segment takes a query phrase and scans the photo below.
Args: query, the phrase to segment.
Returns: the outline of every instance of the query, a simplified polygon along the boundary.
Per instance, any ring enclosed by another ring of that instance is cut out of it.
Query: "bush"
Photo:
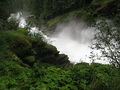
[[[29,69],[25,67],[23,67],[18,64],[17,65],[15,61],[13,61],[13,58],[10,59],[3,60],[5,59],[0,60],[1,61],[3,62],[1,63],[0,64],[0,82],[1,80],[0,84],[0,88],[1,90],[14,89],[20,89],[28,87],[27,86],[28,84],[29,86],[31,74],[32,71]]]

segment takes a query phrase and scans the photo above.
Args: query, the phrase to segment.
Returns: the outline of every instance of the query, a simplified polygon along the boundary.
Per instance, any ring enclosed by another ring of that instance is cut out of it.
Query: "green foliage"
[[[41,80],[42,82],[46,87],[46,88],[51,89],[58,89],[62,90],[63,88],[66,89],[70,89],[71,87],[70,88],[71,84],[70,86],[71,80],[68,74],[70,73],[68,72],[67,72],[61,69],[54,67],[48,67],[45,71],[45,75],[43,79]]]
[[[32,8],[31,12],[36,16],[36,19],[40,21],[38,22],[44,24],[45,22],[46,21],[47,21],[58,16],[62,16],[65,12],[66,13],[73,11],[76,11],[76,9],[81,9],[79,8],[85,7],[90,4],[90,2],[93,0],[73,0],[75,1],[71,0],[56,0],[58,1],[50,0],[43,0],[45,1],[40,0],[36,0],[32,1],[33,10]],[[55,20],[55,23],[60,19],[64,17],[60,17],[60,18]],[[30,6],[31,8],[31,5]]]
[[[1,80],[0,84],[0,88],[1,90],[12,89],[16,89],[14,90],[19,89],[26,88],[29,83],[31,74],[32,71],[28,68],[20,66],[21,65],[17,64],[17,62],[13,60],[15,58],[11,58],[7,59],[8,58],[4,59],[0,59],[1,63],[0,64],[0,82]]]
[[[118,87],[119,89],[119,85],[117,83],[117,87],[112,86],[112,83],[111,83],[113,80],[115,75],[118,79],[119,75],[119,71],[118,70],[116,74],[116,70],[118,69],[114,69],[113,71],[113,67],[108,65],[102,65],[102,66],[99,64],[94,64],[92,65],[93,73],[92,71],[93,74],[91,86],[90,86],[92,90],[110,90],[108,89],[113,90],[115,90],[112,88],[116,88],[114,89],[117,90]]]
[[[5,90],[10,90],[8,89],[15,90],[43,90],[57,90],[86,90],[119,90],[120,88],[119,84],[120,82],[120,71],[116,68],[109,65],[93,64],[89,65],[88,63],[82,63],[74,65],[72,65],[69,67],[65,65],[69,65],[67,56],[63,54],[59,54],[56,48],[55,47],[44,42],[42,40],[40,37],[31,37],[27,35],[25,31],[21,31],[24,29],[20,29],[16,31],[1,31],[0,36],[0,40],[3,44],[0,44],[0,49],[3,51],[0,51],[0,82],[0,89]],[[23,43],[19,43],[19,44],[23,45],[25,44],[25,50],[23,47],[11,48],[11,46],[14,40],[15,47],[18,43],[17,39],[20,42],[25,42]],[[33,52],[29,54],[25,54],[23,58],[21,57],[22,53],[27,52],[26,51]],[[19,48],[22,48],[22,52]],[[27,47],[29,47],[30,46],[29,50]],[[58,68],[58,66],[60,67],[62,68]]]
[[[11,49],[9,50],[11,50],[15,53],[20,57],[25,57],[23,56],[27,54],[31,52],[30,51],[29,49],[31,48],[31,45],[29,41],[28,42],[28,37],[21,33],[18,32],[20,31],[1,31],[0,37],[1,35],[1,41],[3,41],[4,45],[5,45],[9,46],[7,47]]]
[[[37,22],[38,20],[40,24],[46,24],[47,21],[48,26],[51,26],[59,22],[59,21],[66,20],[66,18],[71,17],[75,17],[73,16],[79,17],[84,16],[82,17],[87,19],[86,20],[91,18],[92,19],[94,18],[92,17],[100,16],[109,17],[111,18],[115,16],[119,11],[119,2],[120,4],[119,0],[99,0],[101,1],[93,0],[63,0],[65,1],[57,0],[58,1],[50,0],[43,0],[45,1],[39,0],[33,0],[35,1],[31,1],[33,5],[32,4],[33,9],[30,11],[36,16]]]
[[[114,78],[114,74],[118,79],[119,77],[119,71],[115,71],[118,69],[113,69],[113,67],[108,65],[94,64],[90,65],[86,64],[81,64],[83,63],[79,64],[78,64],[71,68],[72,72],[71,76],[72,80],[76,80],[74,81],[74,85],[76,85],[78,89],[83,90],[107,90],[111,89],[109,90],[114,90],[113,88],[115,88],[115,90],[117,90],[118,87],[119,89],[119,87],[118,83],[116,88],[112,83],[110,83]],[[112,85],[112,87],[110,86]]]

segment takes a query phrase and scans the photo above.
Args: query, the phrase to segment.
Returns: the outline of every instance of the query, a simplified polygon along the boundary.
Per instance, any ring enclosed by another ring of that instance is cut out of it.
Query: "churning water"
[[[68,55],[70,61],[73,63],[86,62],[91,63],[92,61],[91,57],[90,59],[91,53],[93,50],[89,47],[92,45],[92,41],[96,32],[95,33],[95,28],[93,27],[88,27],[84,22],[80,22],[72,20],[72,21],[65,23],[58,24],[53,34],[48,37],[48,36],[43,33],[36,27],[31,27],[30,29],[30,33],[34,34],[37,33],[41,34],[44,38],[44,40],[46,40],[56,47],[60,53],[64,53],[64,54]],[[12,16],[16,18],[19,22],[19,27],[25,27],[27,25],[25,17],[22,16],[21,13],[16,13],[18,14],[12,14]],[[95,62],[99,63],[108,64],[109,62],[103,59],[104,60],[100,60],[96,59]],[[93,51],[99,56],[101,55],[99,51]]]
[[[52,44],[57,47],[58,50],[62,53],[63,53],[67,54],[71,62],[75,62],[75,63],[83,61],[84,62],[91,62],[91,60],[89,58],[91,50],[91,48],[89,47],[92,43],[92,38],[93,40],[95,32],[94,28],[90,27],[87,27],[85,24],[85,23],[74,21],[69,21],[71,22],[59,24],[56,29],[54,33],[51,37],[52,41],[53,41]]]

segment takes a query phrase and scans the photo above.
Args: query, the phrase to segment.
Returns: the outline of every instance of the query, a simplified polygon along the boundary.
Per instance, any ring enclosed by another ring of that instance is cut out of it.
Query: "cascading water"
[[[71,21],[67,23],[58,24],[58,25],[53,35],[50,36],[52,37],[50,37],[53,42],[52,43],[53,45],[57,47],[57,49],[61,52],[59,53],[63,53],[67,55],[68,55],[69,58],[71,62],[75,63],[84,62],[91,63],[92,61],[91,57],[90,59],[91,53],[92,52],[94,52],[100,56],[101,56],[101,55],[100,51],[94,50],[90,48],[93,42],[94,37],[96,33],[95,28],[93,27],[89,27],[83,22],[73,21]],[[100,60],[96,59],[95,62],[99,63],[108,64],[108,62],[106,62],[105,58],[103,58]]]
[[[57,47],[58,50],[62,52],[60,53],[64,53],[68,55],[71,62],[77,63],[78,62],[89,62],[90,64],[91,60],[89,58],[91,50],[89,46],[92,44],[93,43],[91,43],[94,36],[94,28],[86,27],[87,26],[83,23],[81,23],[74,21],[72,21],[66,24],[67,23],[65,23],[58,25],[55,32],[51,37],[51,38],[53,42],[52,44]]]
[[[30,27],[29,32],[30,30],[30,33],[34,35],[34,34],[38,33],[43,36],[44,41],[46,41],[51,44],[55,46],[56,46],[56,47],[60,53],[64,53],[64,54],[68,55],[70,61],[73,63],[85,62],[89,63],[93,62],[92,61],[91,57],[90,59],[91,53],[93,50],[89,47],[92,45],[92,41],[96,32],[95,33],[95,29],[94,27],[90,27],[86,26],[86,24],[82,22],[73,21],[69,21],[71,22],[58,24],[56,28],[54,33],[48,37],[48,36],[44,34],[41,30],[38,30],[40,29],[36,27],[32,27],[28,26]],[[27,24],[26,21],[26,17],[20,12],[16,13],[18,14],[11,14],[11,16],[8,20],[12,19],[10,18],[15,18],[19,23],[19,27],[20,27],[24,28]],[[95,62],[99,63],[108,64],[110,63],[105,60],[104,62],[104,59],[100,60],[96,59]],[[93,51],[99,56],[102,54],[98,51]]]
[[[15,19],[18,24],[19,22],[19,27],[23,28],[27,25],[26,20],[22,13],[23,12],[19,12],[15,14],[13,12],[8,19],[8,23],[9,22],[13,19]]]
[[[38,33],[43,36],[43,40],[44,38],[46,42],[49,38],[48,39],[47,35],[43,34],[42,31],[38,30],[40,29],[38,28],[34,26],[35,27],[29,26],[26,21],[27,16],[24,16],[22,12],[18,12],[18,13],[13,14],[12,13],[8,19],[8,23],[9,22],[13,19],[14,19],[18,22],[16,23],[19,23],[19,27],[22,28],[24,28],[28,25],[30,34],[32,34],[33,35]]]

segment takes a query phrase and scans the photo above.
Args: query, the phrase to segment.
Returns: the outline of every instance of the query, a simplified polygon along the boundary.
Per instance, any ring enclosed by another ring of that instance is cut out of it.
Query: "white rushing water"
[[[94,28],[85,27],[87,26],[83,23],[78,22],[74,21],[71,21],[71,22],[60,24],[57,26],[55,33],[51,36],[51,38],[53,42],[52,44],[57,47],[58,50],[62,53],[63,53],[67,54],[71,62],[75,62],[75,63],[83,61],[84,62],[91,62],[91,60],[89,58],[91,50],[89,46],[93,43],[90,42],[92,42],[91,40],[93,39],[94,35]]]
[[[68,55],[70,61],[74,63],[84,62],[91,63],[92,61],[91,57],[90,59],[91,53],[92,51],[99,55],[100,57],[101,53],[98,51],[94,50],[94,51],[90,48],[92,44],[92,41],[96,32],[94,27],[89,27],[83,22],[73,21],[71,21],[67,23],[58,24],[56,29],[53,35],[50,37],[53,42],[52,43],[53,45],[57,47],[57,49],[61,52],[59,53],[63,53],[67,55]],[[105,58],[101,59],[103,60],[98,60],[98,58],[96,58],[95,62],[100,63],[107,64],[109,63],[105,60],[104,60]]]
[[[54,33],[48,37],[47,35],[46,35],[36,27],[30,27],[29,32],[30,30],[30,33],[34,34],[38,33],[43,36],[44,40],[53,45],[57,48],[60,53],[64,53],[64,54],[68,55],[70,61],[73,63],[85,62],[90,63],[92,62],[92,59],[88,57],[92,56],[91,55],[92,49],[90,47],[92,44],[92,39],[94,38],[95,32],[95,28],[93,27],[87,27],[87,25],[83,22],[74,21],[70,21],[70,22],[58,24],[56,28]],[[7,20],[9,20],[14,17],[19,21],[19,27],[25,28],[24,27],[27,25],[25,17],[23,17],[22,13],[18,12],[20,13],[15,14],[11,14],[11,17]],[[98,63],[109,64],[109,62],[105,60],[104,61],[105,57],[104,59],[100,60],[99,61],[97,57],[94,61]],[[99,56],[101,55],[99,51],[94,51],[96,55],[97,53],[98,55]]]
[[[13,12],[8,19],[8,21],[12,21],[10,20],[14,19],[18,22],[16,23],[19,23],[19,27],[23,28],[27,25],[26,21],[25,16],[22,16],[24,15],[20,12],[14,14]]]

